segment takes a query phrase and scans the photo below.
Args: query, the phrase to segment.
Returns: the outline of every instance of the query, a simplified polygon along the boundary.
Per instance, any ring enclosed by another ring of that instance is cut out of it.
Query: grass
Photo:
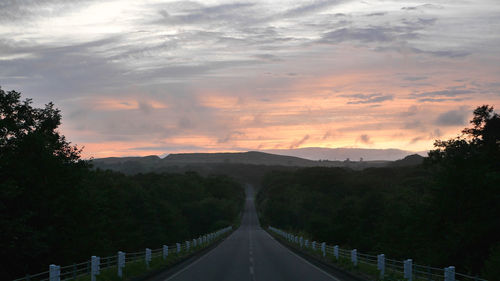
[[[327,261],[344,270],[353,273],[366,276],[369,280],[392,281],[407,281],[403,276],[401,272],[391,270],[391,268],[387,267],[384,278],[380,280],[380,274],[378,269],[376,265],[368,263],[358,260],[358,265],[354,266],[350,258],[340,255],[338,259],[330,253],[327,253],[325,258],[323,255],[319,247],[317,247],[315,251],[310,248],[301,247],[301,250],[309,255],[317,257],[326,259]],[[297,248],[297,244],[290,242],[286,239],[272,232],[269,233],[283,243],[291,246]],[[418,281],[427,279],[414,277],[413,280]]]

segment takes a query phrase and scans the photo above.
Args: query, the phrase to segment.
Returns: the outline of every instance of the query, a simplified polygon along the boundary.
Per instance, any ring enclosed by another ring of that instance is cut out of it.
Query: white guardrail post
[[[404,261],[404,278],[410,281],[412,281],[412,259],[408,259]]]
[[[122,278],[123,274],[122,270],[125,266],[125,253],[121,251],[119,251],[118,254],[117,263],[117,267],[118,271],[117,273],[118,277]]]
[[[323,257],[325,257],[327,251],[325,241],[320,244],[321,248],[316,247],[318,242],[314,241],[310,241],[302,236],[297,236],[271,226],[267,228],[290,242],[298,244],[301,248],[303,247],[317,251],[321,250]],[[407,259],[403,261],[403,278],[409,281],[413,281],[413,259]],[[380,274],[379,278],[384,280],[386,267],[386,259],[384,254],[379,254],[377,257],[377,268]],[[444,281],[455,281],[455,266],[449,266],[444,268]],[[356,248],[350,251],[350,256],[352,264],[356,267],[358,266],[358,253]],[[336,259],[339,260],[339,252],[340,250],[338,245],[333,245],[333,254]],[[227,232],[231,227],[228,227],[220,231],[214,233],[215,237],[222,233]],[[463,275],[465,277],[476,280],[485,280],[475,277]],[[209,234],[208,239],[212,238],[214,236]],[[344,252],[343,256],[347,254]]]
[[[96,281],[96,275],[99,275],[100,273],[100,257],[96,256],[92,256],[91,259],[91,281]]]
[[[357,253],[357,249],[353,249],[351,252],[351,260],[354,266],[356,267],[358,264]]]
[[[148,268],[150,267],[150,263],[152,259],[152,252],[150,248],[146,248],[145,251],[145,259],[146,267]]]
[[[164,260],[167,258],[168,254],[168,247],[167,245],[163,245],[162,250],[162,255]]]
[[[455,268],[454,266],[451,266],[444,268],[444,281],[455,281]]]
[[[385,256],[384,254],[380,254],[378,255],[377,256],[377,267],[380,273],[380,279],[384,279],[385,273]]]
[[[52,281],[60,281],[60,266],[54,265],[56,264],[51,264],[49,267],[49,280]]]
[[[181,249],[181,247],[180,243],[176,243],[176,252],[177,254],[180,253]]]

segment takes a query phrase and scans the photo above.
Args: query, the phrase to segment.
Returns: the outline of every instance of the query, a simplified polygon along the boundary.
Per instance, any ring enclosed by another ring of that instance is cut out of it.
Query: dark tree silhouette
[[[303,231],[315,240],[338,244],[374,254],[384,253],[388,256],[402,259],[411,257],[419,264],[429,264],[443,267],[455,264],[458,272],[477,274],[482,273],[484,277],[494,279],[498,277],[500,265],[500,219],[500,169],[500,116],[493,111],[493,107],[486,105],[475,108],[470,128],[465,128],[459,137],[448,140],[438,140],[422,166],[404,167],[372,168],[359,171],[336,168],[317,168],[301,169],[294,172],[276,172],[267,175],[257,197],[257,203],[262,223],[293,231]]]
[[[5,261],[0,264],[0,273],[3,279],[9,280],[31,273],[45,271],[50,263],[65,265],[86,260],[92,255],[106,256],[116,254],[117,250],[132,251],[182,241],[236,222],[244,201],[244,193],[241,185],[226,177],[202,177],[195,173],[177,174],[142,174],[127,176],[117,172],[93,170],[88,162],[80,159],[81,149],[69,143],[57,129],[61,122],[61,113],[51,102],[43,108],[34,108],[30,99],[21,100],[21,94],[14,91],[6,92],[0,89],[0,246]]]

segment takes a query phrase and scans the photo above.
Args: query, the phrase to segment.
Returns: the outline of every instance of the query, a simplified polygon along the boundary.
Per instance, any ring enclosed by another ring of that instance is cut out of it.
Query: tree
[[[70,144],[57,130],[61,122],[61,113],[51,102],[43,108],[34,108],[30,99],[21,101],[21,94],[15,91],[5,92],[0,89],[0,246],[5,261],[0,264],[1,279],[10,280],[28,274],[47,270],[47,266],[51,263],[65,265],[83,261],[92,255],[107,256],[116,254],[117,250],[133,251],[175,242],[209,232],[237,221],[244,202],[244,191],[238,183],[226,177],[215,177],[205,178],[195,173],[177,174],[143,174],[128,176],[115,172],[89,169],[90,165],[80,159],[81,149]]]
[[[434,171],[433,206],[432,212],[440,215],[434,224],[439,226],[439,232],[443,237],[434,241],[441,241],[441,250],[449,253],[447,259],[462,261],[457,266],[465,267],[474,272],[478,272],[489,252],[491,246],[498,242],[500,231],[500,222],[497,217],[500,212],[500,116],[493,111],[493,107],[485,105],[476,108],[473,112],[473,117],[470,122],[473,127],[462,130],[462,135],[452,139],[443,141],[439,140],[435,142],[436,149],[429,152],[429,156],[426,162],[430,168]]]
[[[459,165],[462,163],[468,163],[475,162],[475,164],[492,164],[499,168],[500,136],[500,115],[494,112],[494,108],[488,105],[484,105],[476,108],[473,112],[473,117],[470,123],[474,126],[471,128],[466,128],[462,130],[462,135],[450,140],[437,140],[434,144],[435,150],[430,151],[427,162],[437,164],[437,163]]]
[[[15,91],[4,92],[0,87],[0,230],[0,246],[9,260],[19,262],[3,264],[7,268],[1,272],[29,271],[39,265],[32,263],[18,263],[22,260],[33,260],[32,257],[38,257],[43,263],[65,250],[52,247],[59,241],[67,239],[68,232],[77,227],[77,220],[85,215],[82,207],[84,199],[80,196],[79,182],[88,169],[85,161],[80,160],[81,149],[71,144],[56,130],[61,123],[61,113],[51,102],[43,108],[33,108],[31,99],[21,100],[21,94]]]
[[[32,108],[32,99],[20,100],[21,94],[15,91],[4,92],[0,87],[0,156],[3,163],[15,154],[22,153],[24,149],[28,149],[27,145],[38,144],[39,147],[31,149],[42,149],[39,151],[49,154],[66,163],[76,163],[80,158],[81,150],[77,146],[73,146],[56,130],[61,123],[61,117],[60,110],[54,108],[54,103],[49,103],[43,108]]]

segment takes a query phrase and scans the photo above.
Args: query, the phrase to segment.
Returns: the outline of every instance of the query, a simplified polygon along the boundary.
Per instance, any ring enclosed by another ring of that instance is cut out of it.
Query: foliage
[[[33,108],[31,100],[20,101],[21,94],[15,91],[5,92],[0,89],[0,245],[4,256],[8,258],[0,266],[1,276],[10,279],[33,273],[47,270],[48,264],[68,264],[88,259],[92,255],[105,256],[115,254],[117,250],[134,251],[148,247],[156,247],[212,231],[237,222],[244,200],[244,191],[240,185],[227,177],[219,176],[203,177],[195,173],[173,174],[142,174],[127,176],[117,172],[93,170],[90,163],[80,159],[81,149],[70,144],[57,130],[61,122],[61,113],[51,102],[43,108]]]
[[[485,272],[500,267],[498,263],[498,248],[490,249],[500,240],[500,222],[497,217],[500,212],[500,170],[499,154],[500,118],[489,105],[476,108],[471,123],[474,127],[464,129],[462,136],[446,141],[436,141],[436,150],[431,151],[423,166],[376,168],[355,171],[338,168],[316,168],[302,169],[295,172],[276,172],[268,174],[256,199],[262,223],[295,232],[303,231],[315,239],[374,254],[385,252],[386,256],[402,259],[412,257],[416,263],[443,266],[455,265],[458,271],[478,274],[484,266],[486,259],[490,256]]]

